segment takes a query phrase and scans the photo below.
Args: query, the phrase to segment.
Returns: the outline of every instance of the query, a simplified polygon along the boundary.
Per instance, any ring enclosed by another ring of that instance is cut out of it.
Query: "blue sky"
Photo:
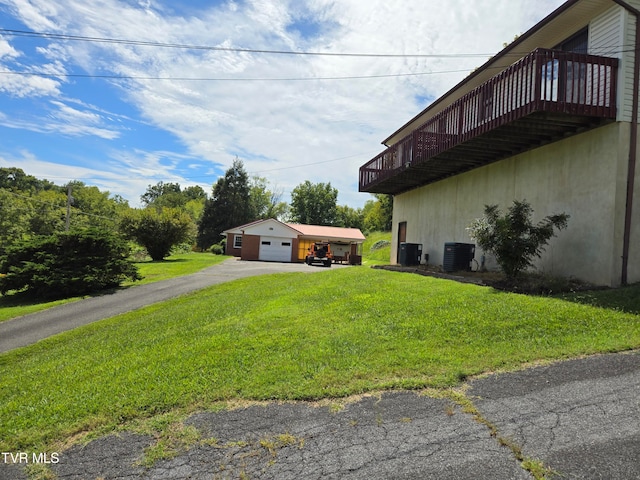
[[[562,4],[563,0],[402,0],[245,0],[241,1],[65,0],[0,0],[0,167],[18,166],[29,174],[61,184],[75,179],[125,197],[135,207],[147,186],[160,181],[202,186],[207,192],[238,155],[249,172],[267,178],[288,202],[291,190],[304,181],[329,182],[339,190],[339,203],[358,207],[371,197],[357,192],[358,167],[383,150],[380,142],[514,38]],[[297,55],[257,52],[325,52],[333,55]],[[362,53],[400,56],[353,56]]]

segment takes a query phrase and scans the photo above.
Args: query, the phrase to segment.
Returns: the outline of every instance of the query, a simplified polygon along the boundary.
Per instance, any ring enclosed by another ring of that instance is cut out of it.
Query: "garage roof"
[[[355,228],[348,228],[325,226],[298,224],[281,222],[275,219],[265,219],[256,221],[224,231],[223,234],[243,234],[246,230],[254,228],[264,223],[271,223],[276,222],[298,233],[298,236],[309,239],[353,243],[365,242],[365,237],[359,229]]]
[[[364,242],[365,238],[361,231],[356,228],[348,228],[324,226],[297,224],[288,223],[287,225],[301,233],[302,237],[335,241],[354,242]]]

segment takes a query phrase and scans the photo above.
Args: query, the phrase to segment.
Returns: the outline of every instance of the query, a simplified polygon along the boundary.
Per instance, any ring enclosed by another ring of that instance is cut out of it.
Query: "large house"
[[[431,264],[443,264],[446,242],[471,243],[466,227],[476,218],[483,216],[484,205],[498,204],[504,212],[516,200],[528,200],[535,212],[534,221],[552,213],[569,213],[569,226],[551,241],[535,268],[550,274],[570,276],[601,285],[613,286],[640,281],[640,210],[636,164],[638,144],[638,89],[640,82],[640,0],[569,0],[383,141],[387,149],[360,168],[359,191],[394,195],[392,263],[398,263],[401,243],[421,245]],[[487,267],[495,266],[495,260],[476,249],[476,261],[485,258]]]

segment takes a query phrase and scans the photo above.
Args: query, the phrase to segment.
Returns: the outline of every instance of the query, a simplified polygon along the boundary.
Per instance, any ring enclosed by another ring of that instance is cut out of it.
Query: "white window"
[[[242,235],[235,235],[234,238],[233,248],[236,249],[240,249],[242,246]]]

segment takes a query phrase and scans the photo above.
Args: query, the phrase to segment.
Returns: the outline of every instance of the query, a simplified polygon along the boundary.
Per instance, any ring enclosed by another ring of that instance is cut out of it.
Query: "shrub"
[[[474,220],[468,228],[469,234],[485,252],[489,252],[493,254],[505,275],[510,279],[516,278],[521,271],[533,265],[533,257],[540,258],[545,246],[551,238],[555,236],[554,229],[560,230],[566,228],[569,217],[566,213],[551,215],[546,217],[535,226],[531,221],[533,210],[529,203],[524,200],[514,202],[506,214],[502,215],[497,205],[485,206],[484,217]]]
[[[372,251],[380,250],[381,249],[387,247],[391,245],[391,242],[387,240],[379,240],[372,245],[370,249]]]
[[[159,261],[170,255],[172,247],[188,241],[192,235],[194,226],[188,214],[177,209],[164,207],[160,209],[150,208],[133,211],[123,217],[120,227],[122,232],[145,247],[152,260]]]
[[[188,254],[189,253],[193,251],[193,245],[189,242],[185,242],[172,246],[172,247],[170,251],[170,255]]]
[[[216,255],[223,255],[224,253],[224,248],[222,245],[218,244],[215,244],[210,247],[210,252]]]
[[[130,249],[126,241],[115,234],[101,230],[90,229],[65,233],[60,233],[44,237],[37,237],[19,242],[7,248],[5,252],[0,258],[0,272],[7,275],[0,276],[0,291],[3,295],[10,290],[27,291],[41,297],[66,297],[84,294],[118,286],[124,279],[140,280],[137,269],[129,259]]]

